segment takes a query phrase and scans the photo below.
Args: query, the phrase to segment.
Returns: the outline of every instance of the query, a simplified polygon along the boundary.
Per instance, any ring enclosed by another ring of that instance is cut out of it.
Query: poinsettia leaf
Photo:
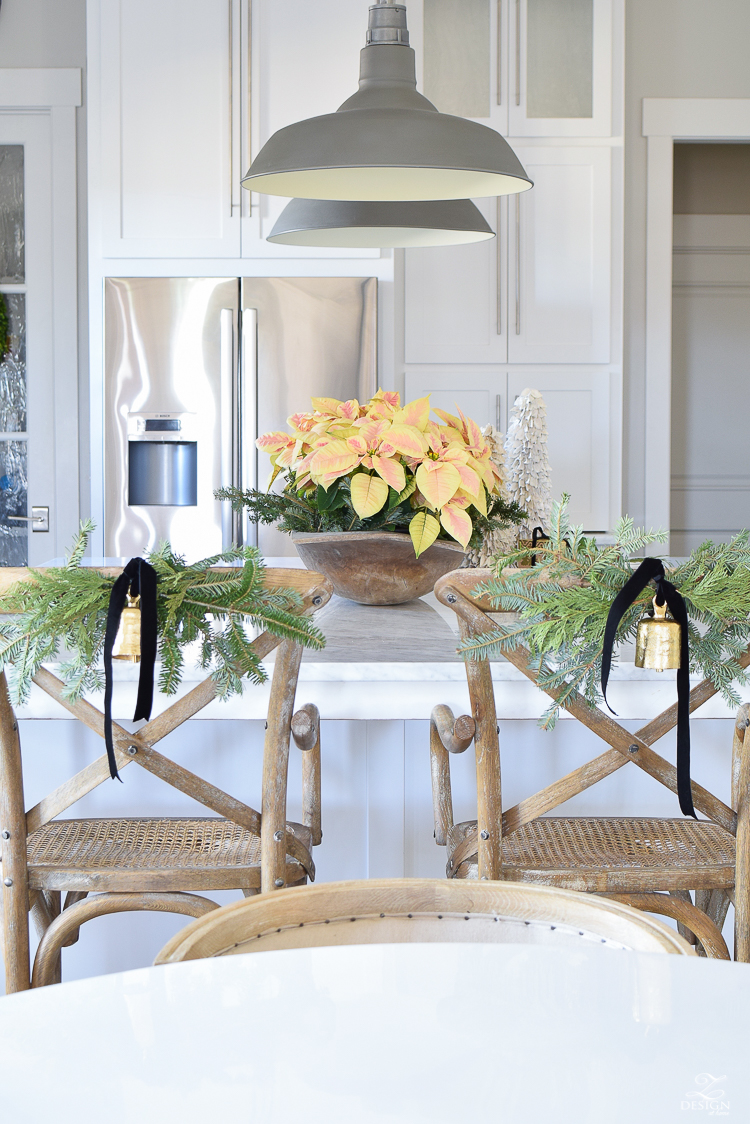
[[[399,493],[404,489],[406,482],[404,466],[399,462],[391,458],[374,455],[371,458],[373,468],[384,481]]]
[[[400,423],[393,423],[383,439],[381,449],[385,452],[389,447],[404,456],[419,458],[427,451],[427,441],[419,429],[413,426]]]
[[[455,416],[448,413],[437,407],[433,407],[433,410],[444,423],[447,427],[451,428],[460,433],[462,428],[461,421]]]
[[[388,496],[388,484],[378,476],[372,476],[364,472],[359,472],[351,478],[350,490],[352,506],[361,519],[369,518],[382,509]]]
[[[418,557],[431,546],[438,536],[440,529],[440,525],[437,519],[428,512],[420,511],[412,518],[409,524],[409,533],[413,543],[416,557]]]
[[[333,440],[319,449],[312,458],[311,469],[316,476],[324,477],[328,476],[332,479],[349,471],[356,465],[358,458],[356,453],[348,447],[345,440]]]
[[[454,504],[449,504],[443,507],[440,513],[440,522],[444,529],[466,549],[472,533],[472,520],[465,510]]]
[[[461,479],[461,487],[465,492],[473,497],[478,496],[482,487],[478,473],[467,465],[458,463],[453,461]]]
[[[428,395],[405,405],[401,411],[395,416],[395,421],[400,424],[404,424],[415,427],[421,431],[424,431],[428,424],[430,411],[430,400]]]
[[[461,478],[455,465],[449,462],[437,461],[424,461],[417,469],[415,476],[417,486],[430,505],[437,509],[441,509],[455,494],[461,484]]]

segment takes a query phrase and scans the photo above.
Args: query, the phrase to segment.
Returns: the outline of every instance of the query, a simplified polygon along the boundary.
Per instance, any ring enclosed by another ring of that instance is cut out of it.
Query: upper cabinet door
[[[407,363],[501,363],[506,361],[507,354],[503,257],[499,243],[503,241],[503,217],[507,210],[503,200],[478,200],[477,204],[494,229],[497,216],[501,219],[499,237],[474,244],[405,250],[405,358]]]
[[[250,34],[243,36],[243,101],[251,106],[252,113],[242,137],[242,169],[244,173],[259,150],[276,131],[298,121],[333,112],[358,89],[360,51],[365,45],[369,0],[326,0],[325,4],[302,0],[244,0],[248,10],[247,21]],[[265,241],[289,199],[243,190],[243,257],[308,259],[381,258],[380,249],[306,247],[277,245]]]
[[[534,183],[534,189],[510,199],[508,230],[508,360],[512,363],[610,363],[611,226],[610,147],[516,147],[517,154]]]
[[[508,0],[508,75],[509,135],[556,137],[610,136],[612,132],[612,0]]]
[[[99,0],[101,119],[101,192],[102,256],[111,257],[232,257],[240,253],[240,0]]]

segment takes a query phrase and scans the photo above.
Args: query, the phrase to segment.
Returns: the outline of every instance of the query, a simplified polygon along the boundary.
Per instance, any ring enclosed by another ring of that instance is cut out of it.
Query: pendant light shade
[[[308,199],[377,201],[461,199],[517,193],[533,186],[510,146],[498,132],[470,120],[442,113],[416,90],[415,55],[409,43],[404,4],[380,3],[371,6],[366,47],[361,51],[359,90],[339,107],[338,111],[292,124],[274,133],[257,155],[242,182],[246,188],[263,193]],[[313,0],[325,11],[324,0]]]
[[[370,248],[422,247],[459,244],[480,241],[494,237],[494,233],[476,206],[469,199],[389,202],[292,199],[284,209],[267,240],[287,245]]]

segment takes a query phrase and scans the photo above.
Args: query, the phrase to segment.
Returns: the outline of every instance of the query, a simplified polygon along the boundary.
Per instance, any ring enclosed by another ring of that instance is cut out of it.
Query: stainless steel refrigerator
[[[237,544],[257,543],[268,556],[294,555],[292,543],[272,527],[258,529],[213,496],[219,486],[265,487],[269,459],[263,455],[259,466],[255,440],[259,433],[285,428],[288,415],[309,409],[311,396],[366,400],[377,390],[377,278],[348,278],[108,278],[105,283],[105,554],[118,557],[138,555],[166,540],[190,562]]]

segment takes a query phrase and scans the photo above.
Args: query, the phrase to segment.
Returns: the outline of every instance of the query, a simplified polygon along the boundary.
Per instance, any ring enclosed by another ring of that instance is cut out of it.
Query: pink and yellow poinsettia
[[[491,451],[476,423],[459,412],[459,417],[434,409],[443,425],[431,420],[429,395],[402,406],[398,393],[380,391],[364,406],[356,400],[341,401],[329,398],[313,398],[313,412],[294,414],[287,420],[292,433],[270,432],[257,439],[257,446],[270,454],[272,465],[271,483],[282,471],[288,475],[287,488],[310,497],[319,486],[326,492],[337,481],[347,478],[351,507],[361,521],[371,518],[383,510],[393,492],[390,508],[409,502],[408,524],[417,556],[430,546],[442,529],[466,549],[473,532],[472,508],[486,517],[488,496],[498,495],[500,475],[490,456]]]

